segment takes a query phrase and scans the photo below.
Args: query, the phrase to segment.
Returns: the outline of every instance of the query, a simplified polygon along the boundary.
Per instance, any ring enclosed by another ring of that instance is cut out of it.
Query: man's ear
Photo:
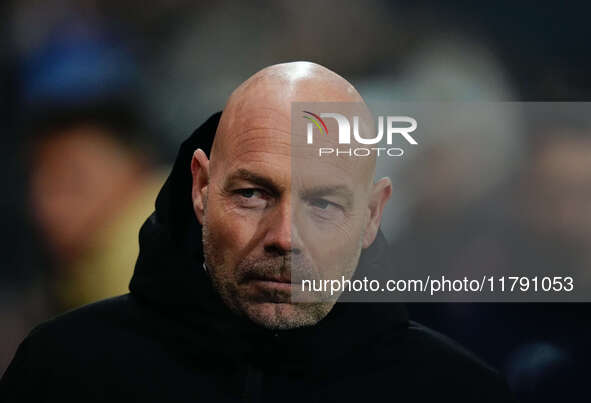
[[[385,177],[375,183],[372,187],[369,204],[369,220],[367,224],[362,246],[365,248],[369,247],[374,241],[376,237],[381,221],[383,210],[392,193],[392,185],[390,179]]]
[[[191,163],[191,169],[193,182],[192,183],[192,197],[193,207],[197,218],[200,223],[203,224],[203,220],[207,195],[207,191],[209,183],[209,161],[203,150],[197,149],[193,155]]]

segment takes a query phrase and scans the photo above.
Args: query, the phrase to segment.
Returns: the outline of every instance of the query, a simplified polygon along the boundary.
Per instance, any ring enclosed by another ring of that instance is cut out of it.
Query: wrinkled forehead
[[[236,106],[226,120],[222,122],[216,134],[213,159],[221,159],[225,166],[252,160],[261,161],[271,158],[276,159],[282,157],[283,163],[288,165],[290,153],[290,121],[289,110],[263,104],[257,101],[250,103]]]
[[[274,105],[255,101],[236,106],[231,117],[217,133],[221,136],[215,147],[216,151],[212,158],[212,164],[217,165],[216,170],[225,175],[230,175],[237,170],[246,169],[262,174],[277,176],[298,186],[331,184],[346,185],[352,189],[365,186],[372,180],[375,163],[371,158],[343,155],[318,157],[318,147],[329,147],[338,145],[338,132],[335,128],[327,133],[323,133],[314,144],[306,144],[306,125],[301,125],[301,113],[298,109],[299,104]]]

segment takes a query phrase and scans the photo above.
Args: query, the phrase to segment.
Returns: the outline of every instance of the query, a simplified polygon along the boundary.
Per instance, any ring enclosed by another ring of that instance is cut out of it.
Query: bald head
[[[329,103],[354,103],[361,104],[368,110],[362,97],[348,81],[334,72],[318,64],[309,62],[292,62],[269,66],[256,73],[235,89],[229,98],[220,120],[211,153],[212,169],[216,167],[216,160],[228,158],[228,149],[235,149],[236,133],[249,126],[256,127],[262,125],[270,124],[283,127],[280,131],[289,136],[291,104],[296,103],[311,103],[318,102]],[[370,181],[375,171],[375,155],[361,161]],[[336,142],[336,137],[331,137],[332,142]],[[270,118],[277,121],[270,123]]]
[[[354,87],[345,79],[327,68],[311,62],[293,62],[270,66],[261,70],[253,75],[236,89],[229,98],[226,108],[231,112],[235,108],[243,107],[245,101],[256,102],[260,106],[271,105],[275,108],[282,109],[288,112],[292,102],[363,102],[362,98]]]
[[[334,304],[335,300],[307,303],[292,299],[292,286],[305,279],[351,278],[356,268],[361,251],[373,242],[377,234],[383,207],[391,192],[391,184],[387,179],[372,183],[376,158],[317,158],[306,143],[304,134],[292,121],[300,125],[305,119],[295,121],[291,107],[303,103],[330,103],[334,105],[365,105],[362,98],[350,83],[332,71],[313,63],[298,62],[272,66],[261,70],[237,88],[230,97],[219,122],[210,158],[201,149],[195,152],[191,166],[193,177],[192,199],[196,216],[203,226],[203,240],[205,259],[214,286],[230,309],[266,327],[285,328],[313,325],[325,316]],[[314,146],[337,141],[337,132],[325,130]]]

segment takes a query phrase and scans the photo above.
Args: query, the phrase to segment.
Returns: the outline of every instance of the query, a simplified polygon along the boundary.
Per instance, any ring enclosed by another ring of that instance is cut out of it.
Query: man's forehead
[[[222,163],[231,165],[253,161],[268,160],[273,163],[289,165],[290,149],[290,132],[289,121],[284,117],[279,115],[275,116],[269,111],[258,111],[250,115],[237,116],[231,127],[226,127],[223,140],[216,144],[217,155],[213,158],[222,158]]]
[[[306,150],[294,148],[292,151],[292,159],[291,164],[293,181],[303,187],[310,186],[334,186],[343,185],[355,191],[364,191],[370,180],[371,173],[367,161],[363,161],[358,158],[345,157],[333,158],[335,157],[319,158]]]
[[[313,147],[302,145],[300,141],[292,142],[292,136],[303,136],[305,133],[292,133],[289,115],[278,112],[270,107],[266,109],[255,109],[248,113],[238,114],[230,127],[225,130],[231,130],[221,144],[223,151],[216,156],[222,160],[215,162],[223,165],[224,176],[233,175],[236,171],[245,169],[263,175],[279,175],[284,181],[287,175],[292,175],[298,184],[304,186],[308,184],[316,186],[343,184],[355,189],[357,184],[366,185],[371,178],[371,163],[364,158],[341,156],[337,158],[331,156],[320,158],[315,154]]]
[[[326,158],[308,158],[307,154],[314,151],[309,146],[307,150],[300,149],[301,140],[306,137],[306,132],[294,133],[293,120],[301,116],[293,116],[293,103],[312,102],[326,102],[343,103],[362,102],[360,96],[347,81],[323,68],[317,68],[306,63],[302,65],[309,74],[295,75],[293,70],[300,64],[291,65],[279,66],[265,70],[250,78],[234,92],[230,98],[221,119],[211,157],[213,166],[223,163],[226,173],[240,169],[245,164],[256,165],[258,169],[271,169],[289,172],[293,167],[300,176],[315,177],[315,179],[343,176],[353,178],[353,183],[360,182],[367,183],[373,173],[373,169],[365,169],[366,164],[372,166],[372,160],[342,157],[338,159]],[[326,140],[336,142],[336,131],[330,130]]]
[[[244,138],[250,131],[257,130],[262,130],[277,131],[284,135],[290,136],[290,115],[289,110],[285,110],[269,105],[263,105],[259,106],[253,105],[250,107],[241,109],[236,111],[234,121],[229,126],[226,134],[230,137]],[[275,137],[277,136],[267,131],[268,136]]]

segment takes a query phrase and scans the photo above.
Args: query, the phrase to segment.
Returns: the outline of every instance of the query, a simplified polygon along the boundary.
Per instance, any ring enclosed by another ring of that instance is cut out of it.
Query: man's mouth
[[[287,284],[291,284],[292,282],[290,277],[286,278],[285,277],[265,276],[259,276],[261,277],[254,278],[254,280],[270,282],[282,283]]]
[[[282,278],[280,277],[258,276],[249,279],[249,282],[265,287],[272,287],[287,290],[291,289],[291,287],[297,285],[297,283],[292,283],[290,279]]]
[[[288,302],[291,297],[293,288],[296,284],[291,282],[291,276],[287,275],[279,275],[267,274],[251,273],[245,279],[245,284],[249,284],[253,292],[258,296],[257,299],[268,302],[284,303]]]
[[[249,273],[245,278],[246,281],[267,282],[273,283],[288,284],[292,284],[291,276],[289,273],[285,274],[281,274],[275,275],[276,274],[253,273]]]

